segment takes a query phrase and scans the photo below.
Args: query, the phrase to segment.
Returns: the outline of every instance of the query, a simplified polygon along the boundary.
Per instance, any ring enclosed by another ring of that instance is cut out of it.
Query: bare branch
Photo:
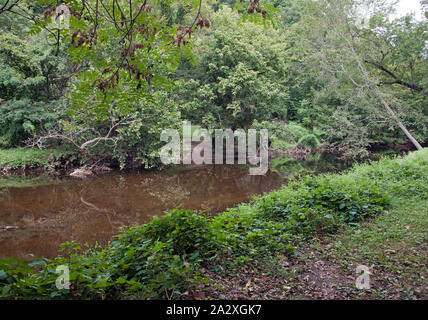
[[[106,142],[111,142],[115,149],[120,138],[112,136],[115,131],[118,127],[131,124],[135,122],[135,117],[129,117],[116,122],[112,117],[112,119],[107,134],[103,135],[99,131],[92,127],[84,128],[76,132],[68,133],[64,133],[59,128],[51,129],[44,133],[43,135],[35,136],[26,141],[26,145],[30,147],[37,147],[40,149],[44,148],[49,140],[63,140],[67,141],[76,147],[80,151],[91,159],[95,159],[89,152],[87,148],[94,147],[103,141]],[[82,136],[88,132],[92,132],[91,136],[96,136],[85,141],[82,143],[81,141],[86,139]]]
[[[0,14],[4,13],[5,12],[11,12],[11,11],[15,5],[16,6],[20,0],[15,0],[14,2],[10,3],[10,0],[6,0],[5,4],[0,8]]]

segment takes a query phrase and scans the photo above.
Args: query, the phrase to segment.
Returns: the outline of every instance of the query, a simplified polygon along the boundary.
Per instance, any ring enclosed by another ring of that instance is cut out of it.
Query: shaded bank
[[[96,174],[101,174],[112,171],[120,171],[119,162],[106,159],[100,159],[94,160],[86,158],[85,156],[67,148],[47,149],[41,150],[34,148],[18,148],[14,149],[0,149],[0,176],[15,175],[29,175],[49,173],[49,174],[62,176],[69,175],[80,169],[87,171],[89,175]],[[340,151],[330,148],[321,148],[312,149],[296,147],[288,150],[269,149],[269,159],[288,157],[301,161],[305,161],[310,155],[325,154],[337,158],[341,157]],[[389,144],[385,143],[375,143],[370,145],[368,149],[371,158],[376,158],[378,154],[394,154],[415,151],[415,148],[411,142]],[[134,164],[125,168],[125,171],[145,171],[148,169]],[[164,165],[157,168],[153,168],[149,171],[165,170]],[[237,164],[238,156],[236,152],[234,158]],[[428,141],[421,145],[427,147]],[[347,159],[349,163],[353,159]]]

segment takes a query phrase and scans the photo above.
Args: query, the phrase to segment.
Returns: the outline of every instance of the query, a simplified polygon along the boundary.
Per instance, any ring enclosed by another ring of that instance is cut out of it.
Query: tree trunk
[[[404,132],[409,139],[415,146],[418,150],[422,150],[423,149],[419,142],[414,138],[404,125],[398,118],[388,104],[381,98],[380,99],[382,103],[385,107],[386,109],[396,121],[401,130]]]

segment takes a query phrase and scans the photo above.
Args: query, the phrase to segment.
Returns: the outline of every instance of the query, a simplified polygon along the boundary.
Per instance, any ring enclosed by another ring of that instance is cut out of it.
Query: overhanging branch
[[[383,66],[375,62],[369,61],[370,60],[365,60],[365,62],[371,65],[387,74],[392,78],[394,79],[394,81],[384,82],[379,83],[382,85],[391,85],[396,84],[401,85],[415,91],[422,92],[423,94],[428,96],[428,92],[424,91],[424,89],[418,85],[409,83],[398,78],[398,76],[393,72],[389,70]]]

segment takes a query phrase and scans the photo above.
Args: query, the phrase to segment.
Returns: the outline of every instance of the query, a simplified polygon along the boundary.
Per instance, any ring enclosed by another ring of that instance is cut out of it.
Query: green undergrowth
[[[61,148],[55,149],[42,149],[42,150],[35,148],[15,148],[11,149],[0,149],[0,168],[4,168],[13,169],[42,167],[57,166],[61,164],[66,158],[70,161],[76,161],[75,156],[73,151]]]
[[[331,236],[329,249],[321,245],[314,245],[315,249],[322,253],[325,258],[340,265],[347,274],[355,274],[356,267],[361,264],[372,267],[371,271],[374,284],[370,290],[366,290],[366,294],[370,294],[374,297],[382,299],[393,297],[397,300],[397,295],[404,299],[427,299],[427,283],[428,271],[427,256],[428,240],[426,236],[428,228],[428,200],[426,195],[417,194],[411,198],[397,198],[392,201],[392,209],[384,214],[378,216],[372,220],[365,221],[357,228],[347,228],[339,234]],[[345,288],[345,293],[350,294],[355,292],[355,288]]]
[[[427,176],[428,148],[402,158],[386,159],[368,164],[361,164],[342,174],[328,174],[315,177],[308,177],[270,193],[256,197],[249,203],[230,209],[214,217],[205,216],[203,212],[195,212],[188,210],[173,210],[161,217],[157,217],[147,224],[126,229],[105,248],[83,249],[74,243],[67,243],[62,246],[62,255],[52,260],[38,259],[29,264],[17,259],[0,259],[0,296],[9,299],[46,299],[50,298],[67,299],[121,299],[125,298],[146,299],[178,297],[200,283],[210,281],[201,276],[200,271],[202,267],[221,272],[233,271],[243,265],[256,265],[275,260],[280,255],[293,255],[294,245],[310,240],[316,233],[333,234],[340,228],[358,228],[368,219],[375,219],[394,209],[399,198],[416,199],[426,198],[428,185]],[[70,272],[71,290],[57,289],[55,285],[58,275],[55,271],[58,265],[68,265]]]

